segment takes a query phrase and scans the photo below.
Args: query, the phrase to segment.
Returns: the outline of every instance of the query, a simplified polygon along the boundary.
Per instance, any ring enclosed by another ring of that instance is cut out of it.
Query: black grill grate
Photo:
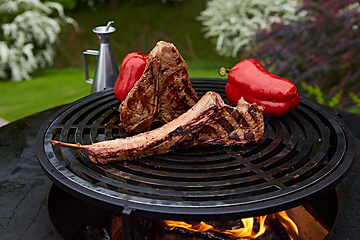
[[[185,220],[209,220],[232,219],[266,214],[279,211],[296,206],[313,199],[331,189],[343,178],[349,169],[354,157],[354,140],[347,128],[337,117],[328,113],[319,106],[302,97],[300,105],[285,116],[277,119],[265,118],[266,124],[264,137],[258,144],[232,148],[217,147],[217,148],[194,147],[163,155],[158,155],[131,161],[114,162],[103,165],[90,162],[84,152],[51,145],[50,140],[54,139],[66,142],[86,144],[123,137],[125,133],[121,129],[118,114],[111,108],[117,108],[119,103],[114,97],[112,89],[90,95],[63,108],[44,124],[37,138],[37,152],[40,164],[47,175],[58,185],[75,196],[117,211],[123,211],[124,215],[134,214],[162,219]],[[224,97],[224,88],[226,81],[222,79],[191,79],[194,87],[200,96],[210,90],[214,90]]]

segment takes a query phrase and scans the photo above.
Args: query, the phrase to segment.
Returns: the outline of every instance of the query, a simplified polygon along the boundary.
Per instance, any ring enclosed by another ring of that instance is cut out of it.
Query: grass
[[[65,27],[60,35],[54,67],[38,71],[32,75],[32,80],[20,82],[0,81],[0,117],[8,121],[13,121],[37,112],[68,103],[90,94],[91,86],[85,82],[82,58],[82,52],[87,49],[98,50],[100,42],[97,36],[91,31],[94,27],[106,25],[108,21],[113,20],[113,25],[117,30],[111,35],[110,42],[116,59],[119,66],[125,54],[134,51],[149,53],[158,40],[165,40],[175,44],[187,63],[190,77],[219,77],[218,70],[222,66],[230,68],[238,61],[221,57],[215,52],[213,43],[209,40],[204,38],[201,23],[195,19],[205,7],[207,0],[188,0],[181,4],[163,5],[160,0],[149,3],[139,4],[129,1],[125,1],[113,8],[104,6],[94,13],[88,8],[66,13],[78,22],[80,28],[77,32],[72,26]],[[95,62],[95,57],[88,56],[89,66],[94,70]]]
[[[45,69],[34,74],[34,78],[30,81],[15,82],[3,81],[0,82],[0,117],[8,121],[13,121],[34,113],[71,102],[89,94],[91,86],[85,82],[82,69]]]
[[[14,82],[4,81],[0,81],[0,117],[10,122],[19,119],[37,112],[72,102],[78,99],[89,95],[91,91],[91,85],[85,82],[84,71],[80,68],[62,68],[64,69],[49,68],[36,73],[31,81]],[[189,64],[189,73],[190,77],[205,77],[214,78],[219,77],[216,69],[211,69],[197,68],[195,64]]]
[[[129,1],[124,1],[116,7],[112,8],[105,6],[94,12],[87,10],[79,10],[75,12],[69,12],[68,15],[75,19],[79,24],[81,30],[77,31],[71,26],[66,27],[61,35],[60,42],[57,53],[56,65],[60,67],[82,67],[82,53],[84,50],[91,49],[97,50],[99,46],[99,40],[96,34],[92,30],[98,26],[105,26],[109,20],[113,20],[116,31],[111,34],[110,41],[115,57],[119,63],[127,53],[135,51],[149,53],[158,40],[164,40],[174,43],[182,55],[186,60],[206,61],[212,63],[225,64],[229,66],[233,66],[237,59],[221,57],[216,53],[214,45],[210,40],[204,38],[201,22],[196,19],[205,8],[207,0],[187,0],[180,4],[170,5],[165,5],[159,0],[148,3],[140,4]]]

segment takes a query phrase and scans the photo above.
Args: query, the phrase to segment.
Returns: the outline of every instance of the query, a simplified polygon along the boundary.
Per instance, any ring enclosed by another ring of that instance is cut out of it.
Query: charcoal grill
[[[40,129],[37,139],[37,156],[43,170],[54,183],[67,192],[81,199],[117,212],[122,212],[125,239],[130,238],[130,217],[134,215],[161,219],[180,220],[225,220],[269,214],[291,208],[313,200],[335,187],[345,176],[349,170],[355,155],[355,144],[352,134],[341,120],[318,105],[302,97],[299,106],[283,117],[277,119],[265,118],[265,135],[258,144],[249,144],[243,147],[194,147],[173,152],[130,161],[114,162],[106,164],[95,164],[88,160],[86,152],[51,145],[50,140],[57,140],[74,143],[89,144],[105,140],[109,140],[125,136],[117,112],[113,110],[119,105],[111,89],[95,93],[66,106],[53,115]],[[223,79],[190,79],[199,96],[210,90],[218,92],[225,100],[224,87],[227,82]]]

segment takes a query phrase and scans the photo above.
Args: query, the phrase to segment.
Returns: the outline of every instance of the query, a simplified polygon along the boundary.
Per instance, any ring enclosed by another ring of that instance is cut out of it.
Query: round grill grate
[[[258,143],[235,148],[217,147],[195,147],[179,150],[163,155],[158,155],[131,161],[114,162],[103,165],[90,162],[84,152],[52,145],[49,141],[53,139],[68,142],[85,144],[122,137],[126,135],[121,129],[118,114],[113,108],[118,108],[119,102],[115,99],[112,89],[90,95],[63,108],[49,119],[40,130],[37,140],[37,152],[39,161],[44,171],[54,182],[65,190],[76,196],[114,210],[130,209],[139,215],[165,219],[182,220],[216,220],[263,215],[296,206],[313,199],[331,189],[343,178],[349,169],[354,157],[353,137],[341,120],[326,111],[320,106],[302,97],[299,106],[283,117],[276,119],[266,118],[265,137]],[[211,89],[224,97],[224,88],[226,81],[222,79],[191,79],[194,87],[200,96]]]

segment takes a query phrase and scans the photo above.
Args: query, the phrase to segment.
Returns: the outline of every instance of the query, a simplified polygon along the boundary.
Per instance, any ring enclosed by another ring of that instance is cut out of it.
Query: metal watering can
[[[83,52],[83,61],[84,65],[85,77],[85,81],[92,84],[91,93],[101,91],[107,88],[113,88],[118,77],[119,73],[119,69],[116,62],[113,52],[110,45],[110,39],[111,33],[115,32],[115,28],[110,25],[114,22],[110,20],[106,26],[100,26],[93,29],[93,32],[97,34],[100,40],[100,47],[99,51],[93,50],[87,50]],[[97,61],[93,80],[89,78],[88,66],[87,55],[93,55],[97,56]]]

